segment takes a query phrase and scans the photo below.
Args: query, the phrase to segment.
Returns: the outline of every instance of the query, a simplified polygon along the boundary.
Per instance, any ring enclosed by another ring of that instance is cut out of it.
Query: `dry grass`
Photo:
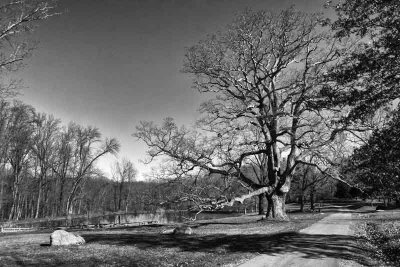
[[[260,244],[259,240],[272,240],[283,235],[295,232],[310,225],[324,216],[323,214],[296,214],[291,216],[291,222],[259,221],[260,216],[247,216],[192,223],[195,235],[187,236],[178,236],[161,233],[172,226],[142,227],[135,227],[112,230],[78,232],[86,239],[87,243],[81,246],[54,247],[48,246],[50,232],[7,234],[0,234],[0,266],[7,266],[232,266],[253,257],[258,254]],[[259,241],[253,246],[249,246],[253,239]]]

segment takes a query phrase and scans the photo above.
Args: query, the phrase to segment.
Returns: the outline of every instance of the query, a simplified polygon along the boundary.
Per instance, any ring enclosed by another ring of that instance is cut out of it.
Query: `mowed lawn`
[[[297,213],[290,216],[291,222],[260,221],[261,216],[245,216],[192,223],[194,235],[181,235],[165,234],[161,232],[173,228],[173,226],[134,227],[121,229],[88,231],[78,231],[88,243],[79,246],[49,247],[49,238],[51,231],[30,233],[0,234],[0,266],[234,266],[271,249],[284,249],[285,243],[289,243],[290,237],[299,230],[307,227],[327,215],[318,213],[309,213],[303,214]]]

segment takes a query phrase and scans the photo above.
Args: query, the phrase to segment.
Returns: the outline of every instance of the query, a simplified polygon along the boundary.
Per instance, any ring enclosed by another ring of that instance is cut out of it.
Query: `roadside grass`
[[[315,213],[297,213],[288,215],[292,218],[289,222],[283,222],[271,220],[260,220],[261,216],[245,216],[206,221],[191,222],[190,226],[194,229],[194,234],[189,236],[181,235],[162,234],[164,230],[172,229],[172,225],[132,227],[110,230],[78,231],[88,243],[80,246],[49,247],[49,236],[51,231],[45,231],[30,233],[0,234],[0,266],[234,266],[258,255],[263,249],[258,250],[258,246],[267,240],[266,244],[272,240],[277,239],[278,244],[284,235],[289,236],[323,218],[327,214]]]
[[[400,266],[400,210],[395,210],[391,211],[386,211],[364,214],[358,214],[357,218],[361,221],[356,224],[354,229],[356,234],[360,238],[359,244],[364,250],[369,252],[370,256],[376,261],[376,266]]]

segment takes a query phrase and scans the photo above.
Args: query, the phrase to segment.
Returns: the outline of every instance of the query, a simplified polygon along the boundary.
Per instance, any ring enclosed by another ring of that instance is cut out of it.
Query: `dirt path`
[[[360,262],[360,251],[357,251],[357,246],[352,240],[353,233],[350,228],[351,218],[351,213],[336,213],[326,217],[318,222],[305,229],[301,230],[297,236],[291,240],[285,241],[289,243],[281,245],[289,248],[279,253],[272,253],[268,255],[264,254],[256,257],[238,267],[275,267],[302,266],[309,267],[313,266],[318,267],[328,267],[361,266],[354,259]]]

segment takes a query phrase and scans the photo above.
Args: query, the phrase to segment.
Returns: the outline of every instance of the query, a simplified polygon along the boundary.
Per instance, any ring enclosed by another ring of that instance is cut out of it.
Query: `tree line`
[[[96,176],[95,162],[104,155],[117,153],[119,149],[119,143],[114,139],[102,139],[100,131],[96,128],[90,126],[86,127],[71,123],[66,126],[61,126],[60,121],[52,116],[36,112],[34,108],[19,101],[10,102],[3,100],[0,103],[0,142],[1,146],[0,163],[2,177],[1,192],[1,204],[2,212],[8,215],[8,219],[19,219],[22,215],[37,218],[50,210],[52,215],[71,214],[76,206],[76,196],[80,194],[82,189],[82,184],[86,178]]]
[[[131,212],[154,211],[172,194],[178,190],[174,184],[165,184],[160,181],[137,181],[137,171],[132,162],[126,159],[116,160],[112,167],[111,177],[107,177],[97,168],[96,163],[100,158],[108,154],[116,154],[119,149],[119,144],[116,139],[103,138],[99,130],[95,127],[79,125],[73,122],[65,125],[51,115],[37,112],[33,107],[17,100],[6,100],[2,99],[0,105],[0,220],[12,220],[79,215],[99,215],[109,212]]]

